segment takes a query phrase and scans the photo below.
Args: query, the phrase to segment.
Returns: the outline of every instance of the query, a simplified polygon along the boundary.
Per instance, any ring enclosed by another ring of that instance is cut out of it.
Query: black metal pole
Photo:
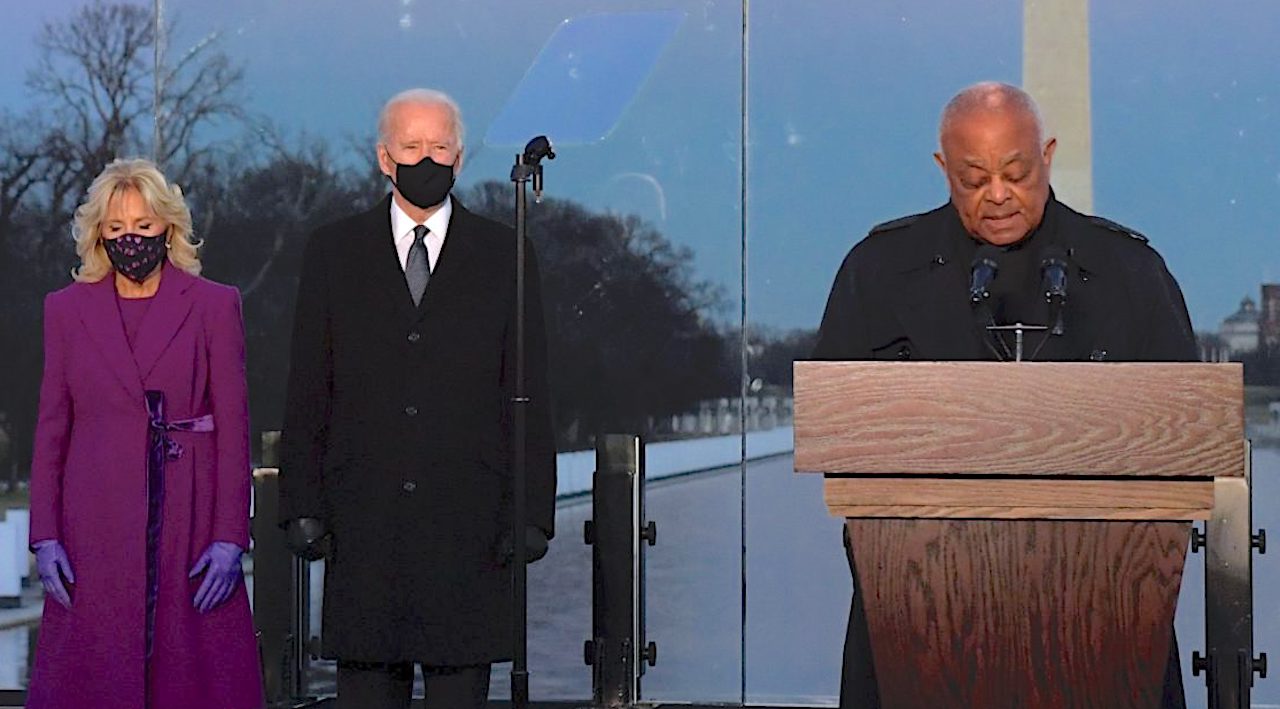
[[[526,165],[523,154],[517,154],[512,173],[515,190],[516,283],[515,306],[515,380],[512,400],[513,428],[513,507],[512,530],[513,556],[513,666],[511,674],[511,701],[514,709],[526,709],[529,701],[529,678],[527,666],[527,578],[525,532],[527,512],[526,507],[526,412],[528,400],[525,388],[525,351],[524,347],[525,301],[526,184],[531,174],[530,166]]]
[[[515,380],[512,401],[513,429],[513,508],[512,531],[513,553],[513,667],[511,675],[511,696],[513,709],[527,709],[529,702],[529,688],[527,662],[527,550],[525,543],[527,522],[526,476],[526,423],[529,400],[525,382],[526,209],[527,201],[525,184],[532,180],[536,201],[540,201],[542,189],[542,175],[541,158],[554,159],[555,155],[547,136],[537,136],[527,144],[523,153],[517,154],[511,175],[515,188],[516,285],[515,304]]]

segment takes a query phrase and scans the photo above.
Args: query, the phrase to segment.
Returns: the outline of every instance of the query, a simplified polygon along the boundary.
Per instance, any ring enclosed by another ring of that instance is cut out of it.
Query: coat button
[[[418,411],[417,407],[410,405],[412,406],[408,406],[404,409],[404,413],[408,416],[412,417],[417,415]]]
[[[405,481],[402,486],[403,490],[407,493],[413,493],[416,489],[416,483],[412,481]]]
[[[411,343],[417,343],[421,338],[421,334],[417,332],[410,332],[407,337],[408,341]]]

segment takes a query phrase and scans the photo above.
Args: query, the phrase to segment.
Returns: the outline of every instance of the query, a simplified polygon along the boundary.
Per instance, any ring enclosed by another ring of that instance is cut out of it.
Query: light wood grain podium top
[[[924,475],[1145,476],[1236,476],[1244,474],[1243,374],[1239,363],[1111,363],[905,362],[795,362],[795,470],[842,474]]]

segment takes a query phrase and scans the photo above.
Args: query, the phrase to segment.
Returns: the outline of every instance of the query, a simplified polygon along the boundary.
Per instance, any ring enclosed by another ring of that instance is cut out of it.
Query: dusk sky
[[[547,166],[547,193],[599,208],[638,213],[695,255],[696,275],[723,284],[732,304],[717,317],[733,322],[741,289],[741,3],[553,0],[525,3],[502,0],[224,0],[218,3],[168,0],[164,12],[179,23],[170,51],[175,54],[215,30],[223,50],[246,68],[246,104],[291,134],[345,141],[371,139],[377,110],[388,95],[411,85],[438,86],[458,98],[468,123],[468,157],[462,183],[506,178],[517,145],[485,145],[484,136],[544,47],[565,21],[604,13],[678,11],[674,33],[655,33],[656,56],[632,52],[640,80],[628,102],[607,96],[618,118],[604,139],[575,145],[572,134],[559,142],[559,158]],[[1021,0],[944,3],[921,0],[754,0],[750,5],[747,254],[750,322],[783,328],[816,326],[834,273],[843,254],[876,222],[929,209],[946,200],[945,185],[932,159],[939,108],[958,88],[981,79],[1021,81]],[[1280,47],[1274,40],[1280,7],[1266,0],[1238,0],[1229,8],[1193,0],[1093,2],[1090,17],[1095,211],[1147,234],[1182,284],[1197,329],[1213,329],[1264,281],[1280,282]],[[0,107],[19,112],[31,103],[22,80],[34,59],[33,38],[42,21],[65,17],[79,3],[71,0],[6,0],[7,20],[0,28]],[[605,22],[618,41],[645,42],[642,28],[629,33]],[[589,45],[581,60],[590,71]]]

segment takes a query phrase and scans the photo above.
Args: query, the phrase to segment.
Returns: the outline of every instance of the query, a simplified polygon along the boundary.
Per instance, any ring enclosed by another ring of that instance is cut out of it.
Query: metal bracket
[[[313,700],[307,693],[308,652],[314,654],[318,648],[305,641],[308,634],[310,594],[308,563],[292,555],[286,548],[284,533],[279,524],[279,475],[277,467],[280,432],[268,431],[262,434],[263,467],[253,470],[253,506],[254,622],[258,634],[267,702],[271,707],[292,707]]]
[[[632,435],[606,435],[598,439],[593,487],[593,519],[586,521],[583,530],[584,542],[593,547],[593,637],[584,644],[583,662],[592,667],[594,708],[632,707],[640,698],[640,680],[647,668],[657,664],[657,645],[645,639],[644,576],[644,550],[657,542],[657,525],[644,520],[644,448],[640,438]]]
[[[1251,447],[1246,440],[1244,476],[1216,477],[1214,481],[1214,507],[1203,534],[1192,533],[1192,550],[1205,549],[1205,625],[1207,650],[1205,654],[1192,652],[1192,671],[1195,676],[1205,673],[1209,709],[1248,708],[1255,674],[1265,677],[1267,666],[1265,654],[1255,658],[1253,654],[1253,609],[1252,556],[1254,549],[1265,552],[1265,530],[1253,535],[1251,501]]]

